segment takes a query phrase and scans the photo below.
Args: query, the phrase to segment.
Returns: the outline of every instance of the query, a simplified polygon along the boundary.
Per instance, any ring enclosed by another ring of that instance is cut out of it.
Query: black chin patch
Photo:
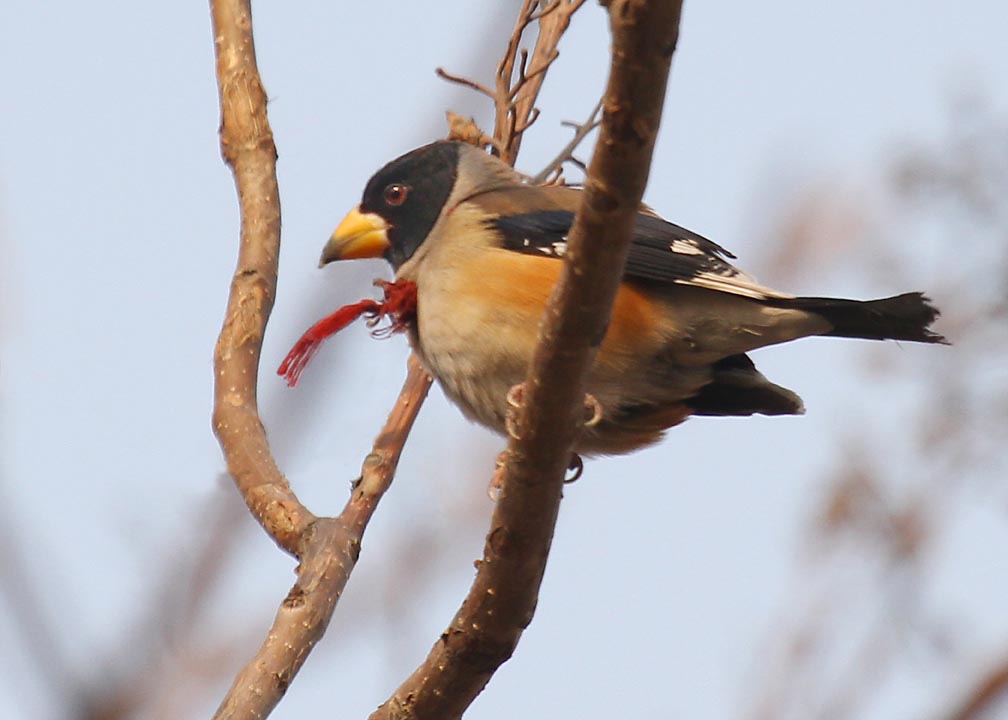
[[[377,214],[387,222],[390,245],[384,256],[396,270],[407,261],[427,237],[438,218],[455,184],[460,150],[459,143],[439,141],[414,150],[392,161],[375,173],[366,186],[361,203],[361,211]],[[385,190],[392,185],[406,186],[406,197],[399,206],[388,203]]]

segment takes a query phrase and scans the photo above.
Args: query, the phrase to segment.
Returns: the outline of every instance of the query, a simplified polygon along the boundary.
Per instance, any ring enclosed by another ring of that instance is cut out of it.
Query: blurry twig
[[[18,541],[19,534],[8,520],[0,525],[0,599],[5,599],[11,627],[21,635],[24,655],[31,667],[30,674],[41,682],[50,696],[60,697],[75,688],[77,679],[70,666],[63,648],[58,641],[57,625],[46,616],[44,597],[29,569],[22,561],[23,553]],[[9,509],[9,504],[5,501],[2,506]]]
[[[857,202],[849,207],[858,224],[833,235],[839,239],[865,235],[873,227],[878,240],[847,256],[859,262],[848,267],[860,273],[882,270],[890,277],[911,267],[914,277],[932,275],[936,282],[928,288],[946,312],[943,323],[956,343],[952,351],[927,355],[923,384],[899,421],[886,428],[858,416],[853,445],[837,458],[838,471],[816,528],[818,554],[800,576],[804,584],[832,583],[791,630],[775,628],[774,641],[785,650],[782,670],[767,677],[763,652],[760,661],[761,698],[750,718],[851,718],[861,716],[873,700],[892,695],[883,682],[907,671],[907,662],[900,663],[909,640],[924,640],[940,662],[978,650],[959,648],[970,632],[935,632],[928,601],[938,556],[945,565],[957,563],[948,538],[954,535],[961,551],[963,518],[1004,503],[1005,440],[1008,436],[1008,379],[1002,359],[1008,347],[1006,294],[1008,215],[996,201],[1008,192],[1008,148],[1003,120],[954,116],[941,147],[909,146],[892,163],[888,214],[872,219]],[[971,691],[945,717],[954,720],[989,718],[991,705],[1008,694],[1008,661],[1002,659],[979,673]],[[829,233],[823,224],[837,213],[811,213],[783,255],[791,256],[811,238]],[[950,687],[924,682],[917,685],[932,692],[918,699],[934,718],[933,707],[946,708]],[[890,238],[900,232],[935,244],[929,251],[906,254]],[[963,622],[991,623],[968,607],[956,609]],[[833,627],[840,621],[865,627],[853,644],[848,628]],[[863,587],[852,590],[852,573],[872,571]],[[886,383],[902,374],[903,368],[890,363]],[[983,547],[967,549],[971,558],[990,550],[988,538]],[[872,447],[883,461],[868,464]],[[877,613],[877,622],[865,623],[865,612]],[[921,270],[910,263],[927,261],[935,265]],[[788,607],[788,619],[800,615]]]
[[[1004,660],[992,667],[976,684],[967,694],[956,709],[947,716],[948,720],[979,720],[988,716],[984,714],[1000,699],[1004,699],[1008,694],[1008,660]]]
[[[562,124],[575,130],[573,137],[561,150],[554,159],[547,164],[540,172],[530,178],[531,184],[556,183],[562,179],[563,165],[568,162],[575,164],[582,170],[586,170],[585,164],[573,156],[573,152],[587,136],[601,124],[602,99],[600,99],[593,109],[587,120],[582,123],[566,122]]]
[[[82,689],[73,703],[80,719],[110,720],[156,715],[156,703],[165,703],[170,697],[176,708],[185,700],[172,690],[180,684],[197,680],[203,687],[221,678],[236,657],[238,643],[232,638],[208,642],[197,629],[201,613],[208,609],[210,598],[224,576],[223,567],[232,556],[239,533],[241,517],[231,495],[218,491],[200,510],[202,516],[196,525],[209,531],[195,535],[197,546],[194,553],[178,553],[178,547],[156,566],[167,568],[161,577],[152,602],[143,605],[147,610],[136,627],[125,633],[121,640],[122,652],[113,656],[108,664],[115,669],[102,674],[104,685]],[[202,656],[216,659],[198,668],[195,661]],[[135,638],[146,638],[144,643],[136,643]]]

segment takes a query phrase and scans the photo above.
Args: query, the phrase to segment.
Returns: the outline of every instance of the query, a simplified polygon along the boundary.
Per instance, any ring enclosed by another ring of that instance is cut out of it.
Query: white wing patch
[[[669,249],[675,253],[685,255],[703,255],[707,253],[694,241],[687,239],[681,239],[677,238],[669,245]]]
[[[547,246],[532,246],[530,239],[526,238],[523,241],[523,247],[527,248],[532,247],[547,256],[560,258],[565,255],[567,248],[566,235],[561,240],[552,242]]]
[[[675,279],[674,283],[700,287],[712,290],[751,298],[760,300],[769,298],[782,299],[790,299],[794,296],[776,291],[761,285],[752,277],[725,263],[725,267],[733,272],[701,272],[689,279]]]

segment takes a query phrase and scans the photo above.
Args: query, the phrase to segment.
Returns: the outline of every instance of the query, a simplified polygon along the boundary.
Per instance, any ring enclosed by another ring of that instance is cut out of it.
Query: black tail
[[[939,311],[922,292],[913,292],[882,299],[867,301],[811,297],[801,297],[779,303],[783,307],[789,307],[809,311],[820,315],[832,324],[833,330],[823,335],[880,340],[889,339],[919,342],[949,344],[942,335],[931,331],[930,326],[939,315]]]

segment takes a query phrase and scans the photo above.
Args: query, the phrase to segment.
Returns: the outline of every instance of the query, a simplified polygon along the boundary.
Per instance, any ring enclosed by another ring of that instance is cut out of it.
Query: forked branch
[[[275,295],[280,235],[280,209],[276,170],[276,152],[266,112],[266,99],[256,65],[249,0],[211,0],[221,111],[221,144],[224,158],[233,171],[241,208],[241,237],[238,264],[232,283],[224,324],[215,353],[215,389],[214,426],[231,474],[250,510],[279,545],[300,560],[297,580],[278,610],[274,623],[259,651],[240,672],[214,717],[219,718],[263,718],[274,708],[326,628],[358,555],[361,537],[379,501],[390,484],[408,434],[432,380],[412,355],[404,387],[384,429],[363,464],[361,479],[339,518],[317,518],[300,502],[274,462],[257,409],[256,382],[263,336]],[[533,103],[545,68],[537,73],[523,71],[526,102]],[[559,0],[544,16],[569,3]],[[485,137],[478,133],[474,141],[480,144]],[[500,147],[495,138],[489,144]]]
[[[278,610],[272,626],[259,650],[240,672],[214,717],[219,718],[265,718],[284,695],[289,684],[323,634],[358,558],[363,534],[381,498],[391,485],[404,444],[430,386],[431,378],[412,354],[408,362],[408,373],[398,400],[371,451],[362,464],[362,473],[339,517],[317,519],[304,534],[297,580]]]
[[[494,89],[470,79],[449,73],[442,68],[437,69],[438,76],[448,81],[468,87],[491,99],[495,105],[494,153],[513,166],[519,151],[523,133],[538,119],[539,111],[535,104],[549,68],[559,56],[558,45],[575,12],[584,4],[585,0],[553,0],[543,7],[541,0],[523,0],[516,23],[496,72]],[[538,28],[535,44],[531,53],[521,47],[526,31],[536,24]]]

